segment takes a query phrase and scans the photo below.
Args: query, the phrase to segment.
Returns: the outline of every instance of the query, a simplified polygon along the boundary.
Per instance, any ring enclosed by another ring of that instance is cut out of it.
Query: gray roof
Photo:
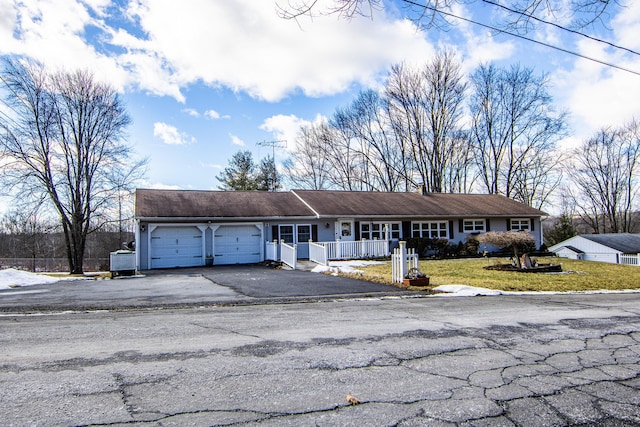
[[[525,216],[544,216],[544,212],[500,195],[429,193],[425,195],[415,192],[361,192],[339,191],[305,190],[293,190],[321,216],[332,217],[366,217],[385,216],[425,218],[460,217],[483,217],[494,216],[511,217],[520,215]]]
[[[640,234],[620,233],[611,233],[607,234],[590,234],[580,235],[581,237],[614,249],[626,254],[635,254],[640,253]]]
[[[500,195],[456,194],[431,193],[424,195],[414,192],[361,192],[306,190],[295,190],[286,192],[160,190],[138,189],[136,193],[135,214],[137,218],[267,218],[294,217],[323,218],[350,217],[358,218],[393,217],[397,218],[504,217],[537,217],[545,215],[544,212]]]
[[[311,217],[315,215],[300,199],[290,192],[238,191],[205,191],[136,189],[135,214],[138,218],[227,218],[303,217]]]

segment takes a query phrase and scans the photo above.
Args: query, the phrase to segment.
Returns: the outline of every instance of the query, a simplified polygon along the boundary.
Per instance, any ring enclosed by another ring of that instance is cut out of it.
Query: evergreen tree
[[[272,157],[265,157],[260,163],[256,179],[256,185],[258,190],[263,191],[277,191],[281,188],[279,174],[278,174],[274,158]]]
[[[258,183],[255,171],[256,168],[252,156],[251,151],[239,151],[233,155],[227,167],[216,177],[221,183],[219,189],[227,191],[241,191],[254,190],[258,189]]]
[[[554,245],[577,235],[577,231],[573,223],[572,216],[565,212],[561,216],[559,220],[554,227],[548,230],[545,234],[545,242],[549,245]]]

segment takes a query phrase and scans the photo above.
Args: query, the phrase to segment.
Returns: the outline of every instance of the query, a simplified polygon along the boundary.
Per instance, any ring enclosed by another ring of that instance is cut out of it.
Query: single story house
[[[541,217],[546,213],[500,195],[422,193],[416,192],[363,192],[308,190],[293,190],[284,192],[165,190],[137,189],[135,201],[137,267],[141,270],[161,268],[251,263],[264,261],[268,245],[275,240],[297,245],[298,258],[309,258],[309,242],[348,242],[382,240],[392,243],[412,237],[444,238],[453,243],[463,242],[469,237],[483,232],[512,230],[527,231],[534,234],[538,248],[542,243]]]
[[[609,233],[607,234],[585,234],[572,237],[564,241],[550,247],[549,251],[556,253],[557,256],[566,258],[613,263],[638,265],[638,259],[640,252],[640,234],[620,233]]]

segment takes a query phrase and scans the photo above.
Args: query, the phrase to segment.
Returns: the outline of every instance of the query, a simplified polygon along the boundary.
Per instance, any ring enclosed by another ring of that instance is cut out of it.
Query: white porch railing
[[[399,244],[399,248],[395,248],[391,257],[392,261],[392,279],[394,283],[402,283],[404,278],[411,268],[418,269],[418,256],[415,252],[415,249],[406,247],[406,242],[402,241]]]
[[[310,241],[309,242],[309,260],[324,266],[328,266],[328,262],[329,260],[327,247],[322,244]]]
[[[389,240],[370,240],[348,241],[338,240],[334,242],[317,242],[316,245],[324,247],[325,255],[320,259],[333,260],[361,259],[364,258],[379,258],[389,256]]]
[[[624,254],[620,256],[620,264],[631,265],[640,266],[640,254],[632,255]]]
[[[295,270],[297,265],[297,244],[289,245],[282,240],[280,249],[281,251],[281,261],[289,266]]]
[[[265,249],[265,259],[268,260],[274,261],[278,261],[278,244],[277,240],[272,242],[266,242]]]

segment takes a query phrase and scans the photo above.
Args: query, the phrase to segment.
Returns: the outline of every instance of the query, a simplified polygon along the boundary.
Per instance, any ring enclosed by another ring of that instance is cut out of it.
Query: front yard
[[[447,285],[463,285],[507,291],[556,291],[560,292],[573,291],[640,289],[640,267],[595,262],[579,261],[560,258],[540,258],[541,263],[558,263],[562,264],[563,273],[524,273],[487,270],[482,267],[492,264],[509,262],[508,260],[495,258],[489,259],[424,260],[419,262],[419,269],[428,275],[432,286]],[[364,271],[363,277],[374,282],[391,284],[391,262],[387,263],[358,268]]]

